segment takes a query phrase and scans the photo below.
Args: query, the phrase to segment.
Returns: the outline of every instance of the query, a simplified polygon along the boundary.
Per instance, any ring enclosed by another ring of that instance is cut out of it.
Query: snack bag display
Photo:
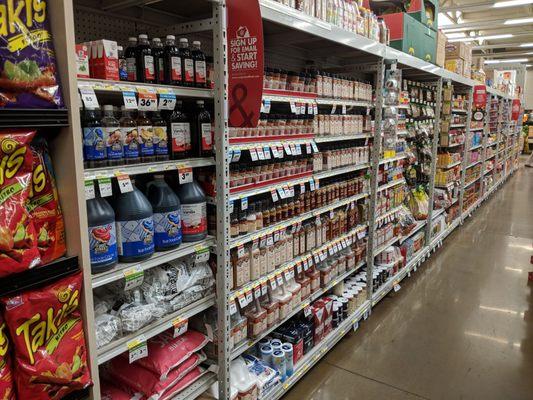
[[[7,325],[0,314],[0,400],[15,400],[15,394],[13,382],[12,368],[10,360],[10,345]]]
[[[5,307],[5,317],[14,347],[15,362],[14,368],[18,399],[47,400],[59,400],[67,394],[84,388],[91,384],[90,374],[87,362],[85,341],[79,303],[81,294],[82,272],[66,277],[44,287],[24,292],[16,296],[2,299],[1,301]]]
[[[65,254],[66,250],[64,224],[53,168],[46,141],[42,137],[38,137],[32,141],[31,147],[33,158],[32,188],[29,200],[27,204],[27,208],[31,215],[35,228],[37,236],[37,243],[42,263],[47,263],[56,259]]]
[[[26,208],[26,203],[31,190],[32,170],[32,153],[29,146],[35,132],[30,130],[10,130],[8,131],[0,131],[0,277],[24,271],[39,264],[40,260],[34,225]]]
[[[15,108],[62,108],[63,104],[57,71],[54,48],[48,19],[49,11],[49,2],[44,0],[22,1],[0,0],[0,107]]]
[[[136,393],[132,395],[128,393],[106,381],[101,381],[101,400],[139,400],[144,396],[140,393]]]

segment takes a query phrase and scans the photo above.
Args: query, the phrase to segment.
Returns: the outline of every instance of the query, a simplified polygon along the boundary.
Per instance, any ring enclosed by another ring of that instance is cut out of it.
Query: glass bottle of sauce
[[[154,134],[153,135],[154,150],[155,156],[157,161],[161,161],[168,160],[168,142],[167,124],[165,120],[161,117],[161,111],[157,111],[152,113],[152,121]]]
[[[164,50],[164,67],[165,83],[172,85],[181,85],[183,77],[182,74],[182,65],[179,48],[175,44],[175,35],[167,35]]]
[[[131,117],[130,110],[123,106],[121,108],[121,117],[119,121],[123,143],[124,158],[125,164],[134,164],[140,162],[140,149],[139,134],[135,120]]]
[[[177,101],[176,107],[170,118],[170,130],[172,159],[181,159],[190,156],[191,152],[191,129],[189,117],[182,111],[182,101]]]
[[[187,38],[179,38],[180,48],[180,54],[182,66],[182,86],[193,87],[194,85],[194,61],[189,47]]]
[[[147,83],[154,83],[155,79],[155,70],[154,59],[150,45],[146,34],[140,34],[138,44],[136,48],[137,81]]]

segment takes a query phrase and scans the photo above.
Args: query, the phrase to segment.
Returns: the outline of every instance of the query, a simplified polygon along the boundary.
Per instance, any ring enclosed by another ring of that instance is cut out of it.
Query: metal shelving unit
[[[366,268],[367,280],[371,283],[375,256],[390,246],[404,241],[424,229],[425,245],[402,268],[374,293],[370,284],[365,303],[302,358],[296,366],[294,375],[268,393],[265,400],[279,399],[350,330],[357,328],[359,321],[369,318],[374,306],[404,279],[414,273],[451,232],[505,182],[515,168],[508,170],[504,161],[501,181],[496,182],[466,211],[462,212],[466,170],[481,162],[482,171],[477,181],[483,178],[485,163],[495,156],[495,167],[504,158],[516,159],[516,154],[498,153],[485,159],[486,148],[497,144],[503,138],[499,130],[496,143],[490,144],[485,137],[482,145],[467,149],[467,142],[449,146],[463,146],[459,203],[461,216],[435,237],[431,237],[432,223],[442,210],[433,210],[437,148],[439,139],[442,84],[448,80],[470,94],[468,109],[452,109],[454,113],[467,114],[467,122],[456,126],[466,128],[467,134],[482,128],[470,129],[472,89],[476,82],[283,5],[273,0],[259,0],[266,35],[273,35],[267,43],[266,59],[279,66],[301,67],[302,60],[312,60],[321,44],[327,47],[331,60],[320,57],[319,67],[335,72],[371,76],[376,90],[374,102],[321,98],[311,95],[301,96],[268,92],[262,97],[275,103],[300,102],[331,109],[370,110],[374,117],[374,132],[301,138],[302,142],[325,146],[338,142],[373,140],[371,159],[368,163],[309,173],[299,177],[241,191],[229,187],[230,162],[227,156],[233,149],[244,149],[256,142],[233,140],[229,137],[228,118],[228,77],[227,10],[224,0],[189,2],[162,1],[168,10],[146,6],[141,14],[135,12],[135,2],[123,2],[124,14],[102,11],[98,1],[50,0],[55,49],[74,49],[75,43],[99,38],[124,39],[130,34],[146,31],[154,35],[172,33],[198,35],[213,54],[215,89],[200,89],[161,85],[76,78],[74,51],[56,51],[66,108],[55,112],[9,115],[2,113],[0,125],[17,121],[24,126],[53,126],[61,132],[52,149],[66,225],[68,254],[75,255],[84,275],[84,288],[82,306],[89,361],[94,385],[90,394],[91,399],[100,400],[99,365],[128,350],[128,343],[141,337],[146,340],[172,327],[175,321],[193,317],[212,307],[217,311],[217,357],[210,362],[217,364],[173,399],[193,400],[218,381],[220,400],[230,399],[230,362],[346,278],[362,268]],[[277,272],[319,252],[327,251],[344,238],[364,231],[368,238],[366,260],[337,277],[290,312],[288,317],[260,335],[233,348],[230,344],[231,314],[230,306],[236,293],[248,287],[232,290],[230,250],[276,230],[283,229],[357,201],[368,202],[368,223],[280,266]],[[90,268],[84,181],[127,175],[148,174],[202,167],[215,167],[216,196],[209,201],[216,206],[216,235],[197,243],[185,244],[167,253],[157,253],[151,258],[140,263],[120,264],[108,272],[92,276]],[[78,87],[91,87],[99,99],[110,98],[120,102],[124,91],[132,91],[137,95],[145,89],[153,90],[158,95],[172,95],[186,100],[201,99],[214,103],[214,121],[216,136],[216,156],[207,158],[193,158],[114,167],[83,169],[81,126],[78,103]],[[427,220],[417,222],[416,227],[405,237],[396,237],[381,246],[375,246],[376,222],[395,213],[395,208],[380,216],[375,215],[378,192],[406,183],[405,178],[378,186],[378,166],[407,158],[405,154],[380,160],[383,104],[382,91],[385,67],[393,63],[416,79],[434,84],[437,94],[433,132],[431,173],[428,188],[430,201]],[[153,322],[136,332],[113,341],[99,350],[96,346],[93,289],[124,279],[124,272],[133,268],[144,271],[170,261],[195,254],[207,247],[216,255],[216,292]],[[339,200],[241,237],[230,238],[230,213],[232,202],[302,183],[321,184],[331,178],[338,179],[358,171],[370,175],[370,191]],[[466,151],[483,149],[483,160],[467,165]],[[512,97],[493,89],[487,88],[490,95],[506,102]],[[191,18],[178,18],[175,11],[189,6]],[[285,38],[298,35],[289,52],[283,49]],[[281,143],[277,140],[257,141],[257,146]],[[100,20],[101,24],[89,24],[88,14]],[[14,287],[25,282],[11,281],[1,287]],[[514,135],[510,145],[512,149],[518,138]],[[484,132],[488,133],[488,111]],[[453,163],[443,168],[451,168],[459,164]],[[496,178],[496,168],[490,172]]]

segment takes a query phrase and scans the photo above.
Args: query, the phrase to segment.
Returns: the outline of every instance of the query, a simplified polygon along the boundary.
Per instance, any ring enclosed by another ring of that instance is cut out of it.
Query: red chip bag
[[[173,336],[173,330],[168,330],[148,340],[148,356],[137,360],[138,364],[153,372],[162,379],[166,379],[170,371],[185,361],[194,353],[202,349],[209,342],[208,337],[194,330],[189,330],[184,334],[175,338]],[[123,353],[122,357],[127,358],[129,354]]]
[[[32,172],[32,183],[30,197],[27,206],[34,224],[37,238],[37,243],[42,263],[48,263],[64,255],[66,251],[64,224],[52,165],[46,142],[42,137],[38,137],[32,141],[31,147],[33,159]]]
[[[15,400],[15,395],[13,383],[13,378],[10,359],[10,347],[9,338],[7,330],[7,325],[0,314],[0,400]]]
[[[81,316],[79,306],[82,277],[81,273],[66,277],[44,287],[24,292],[17,296],[0,300],[5,306],[5,317],[14,346],[15,356],[15,380],[18,398],[37,400],[62,399],[68,393],[85,388],[91,383],[86,357],[86,349]]]
[[[132,392],[141,392],[150,400],[157,400],[202,362],[206,360],[205,354],[201,353],[195,353],[171,371],[166,379],[162,379],[151,371],[138,365],[138,360],[130,365],[127,359],[121,357],[117,357],[110,361],[107,369],[110,378],[127,388]]]
[[[186,375],[168,391],[165,395],[160,398],[160,400],[168,400],[173,398],[177,394],[186,388],[200,378],[205,371],[202,367],[197,367]]]
[[[32,155],[29,144],[35,132],[24,130],[13,130],[11,131],[0,131],[0,277],[23,271],[39,264],[40,260],[34,225],[26,208],[26,202],[31,190],[32,166]]]
[[[102,381],[100,386],[101,390],[101,400],[138,400],[142,399],[142,394],[138,393],[131,395],[124,391],[111,384],[106,381]]]

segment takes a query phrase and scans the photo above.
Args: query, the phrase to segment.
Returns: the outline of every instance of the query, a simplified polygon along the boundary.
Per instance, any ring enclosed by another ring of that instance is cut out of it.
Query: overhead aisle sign
[[[229,54],[228,66],[229,70],[229,127],[256,127],[259,120],[262,98],[264,62],[263,31],[262,20],[258,0],[226,0],[227,14],[227,26]]]

